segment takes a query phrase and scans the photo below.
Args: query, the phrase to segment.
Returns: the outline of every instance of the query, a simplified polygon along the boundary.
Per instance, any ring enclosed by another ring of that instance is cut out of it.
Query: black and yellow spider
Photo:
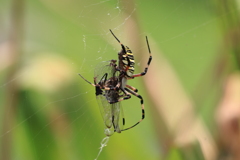
[[[114,34],[110,28],[110,31],[115,38],[120,44],[122,48],[122,50],[118,53],[118,57],[119,61],[118,62],[118,66],[116,66],[116,71],[117,69],[120,73],[118,83],[114,89],[118,90],[120,88],[124,93],[124,94],[123,98],[118,99],[118,102],[123,100],[130,99],[131,97],[131,95],[133,95],[139,98],[140,100],[142,111],[142,117],[137,123],[130,127],[122,130],[122,131],[130,129],[134,127],[140,123],[145,117],[145,115],[144,104],[142,96],[137,93],[138,91],[137,89],[129,85],[127,85],[127,80],[132,79],[136,77],[144,76],[147,73],[149,65],[150,65],[152,58],[150,49],[147,36],[146,35],[146,40],[148,48],[149,54],[149,58],[146,66],[143,72],[136,74],[134,74],[134,67],[135,63],[133,54],[131,50],[127,46],[123,45],[120,41]],[[109,102],[112,103],[116,103],[114,102]]]
[[[121,133],[121,131],[124,131],[134,127],[140,123],[145,117],[144,105],[142,96],[137,93],[138,91],[137,89],[127,84],[127,80],[135,78],[135,77],[144,76],[147,72],[152,59],[151,53],[147,38],[146,36],[146,40],[149,52],[149,59],[146,67],[144,71],[138,74],[134,74],[134,66],[135,64],[134,57],[129,47],[123,45],[119,40],[113,33],[110,29],[110,31],[112,34],[121,45],[122,49],[118,54],[119,61],[117,67],[116,60],[112,60],[106,64],[96,67],[95,71],[94,84],[85,79],[84,77],[79,74],[85,81],[95,87],[96,93],[95,93],[97,98],[101,113],[106,127],[105,134],[109,136],[116,132]],[[125,121],[120,101],[126,100],[131,98],[131,94],[137,97],[141,100],[140,101],[142,109],[142,118],[135,124],[130,127],[123,129],[124,124],[125,126]],[[122,119],[122,122],[119,120]]]

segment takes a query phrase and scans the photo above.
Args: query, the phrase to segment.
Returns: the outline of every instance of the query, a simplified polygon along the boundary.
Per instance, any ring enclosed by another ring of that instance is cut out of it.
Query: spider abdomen
[[[127,78],[128,77],[132,77],[132,76],[134,72],[134,66],[135,64],[134,57],[131,50],[130,51],[129,47],[125,46],[126,53],[122,55],[122,59],[121,60],[123,64],[122,67],[123,65],[123,70],[125,70]]]

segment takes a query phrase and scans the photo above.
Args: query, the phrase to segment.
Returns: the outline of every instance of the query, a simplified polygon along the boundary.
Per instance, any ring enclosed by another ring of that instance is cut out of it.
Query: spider
[[[121,89],[112,89],[110,88],[115,88],[118,83],[118,72],[114,69],[116,69],[116,60],[110,60],[112,61],[107,61],[100,63],[97,67],[96,65],[94,76],[94,84],[93,84],[87,80],[80,74],[78,75],[82,78],[88,83],[95,87],[95,93],[99,108],[100,108],[101,113],[105,126],[105,135],[110,136],[115,132],[121,133],[125,124],[125,121],[121,104],[118,100],[119,99],[123,96],[122,91]],[[109,101],[113,102],[115,103],[109,103]]]
[[[149,66],[152,60],[152,57],[148,40],[147,36],[146,35],[146,40],[148,48],[149,53],[149,57],[147,65],[142,73],[134,74],[134,66],[135,64],[134,57],[131,50],[127,46],[123,45],[120,41],[115,35],[110,28],[110,32],[119,43],[121,45],[122,49],[118,54],[118,60],[119,58],[118,66],[116,66],[116,70],[120,72],[118,83],[115,88],[111,88],[111,90],[117,90],[121,89],[123,93],[124,93],[123,98],[118,99],[117,102],[119,102],[123,100],[126,100],[131,98],[131,95],[133,95],[140,99],[141,106],[142,110],[142,118],[136,123],[132,126],[128,128],[121,130],[124,131],[130,129],[134,127],[140,123],[145,117],[144,102],[142,96],[137,93],[138,91],[137,89],[129,85],[127,85],[127,80],[132,79],[136,77],[144,76],[147,73],[148,69]],[[109,103],[116,103],[115,101],[113,102],[109,101]]]
[[[132,128],[139,124],[145,117],[144,105],[142,96],[137,93],[138,91],[137,89],[127,84],[127,80],[132,79],[136,77],[144,76],[147,72],[152,59],[151,53],[147,37],[146,38],[149,53],[149,57],[148,61],[147,66],[143,72],[137,74],[133,74],[134,72],[134,66],[135,64],[134,57],[129,47],[123,45],[120,41],[114,34],[110,29],[110,31],[115,38],[121,45],[122,49],[118,54],[119,61],[117,67],[116,60],[111,60],[109,65],[101,65],[100,67],[96,67],[95,71],[94,84],[93,84],[87,80],[80,74],[78,75],[81,77],[88,83],[95,87],[96,92],[95,94],[97,98],[98,102],[105,125],[107,128],[105,134],[111,135],[115,132],[121,133],[121,132]],[[125,120],[123,114],[122,108],[120,104],[120,101],[126,100],[131,98],[131,95],[137,96],[140,100],[142,111],[142,118],[136,123],[130,127],[123,129],[123,127],[125,124]],[[122,123],[119,124],[120,117],[122,117]],[[103,75],[100,79],[99,75]]]

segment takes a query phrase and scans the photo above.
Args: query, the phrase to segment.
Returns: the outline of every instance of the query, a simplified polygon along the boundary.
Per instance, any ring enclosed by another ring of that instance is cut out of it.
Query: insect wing
[[[113,104],[112,105],[112,114],[114,118],[113,119],[113,125],[115,132],[121,133],[121,129],[122,131],[125,123],[125,119],[124,119],[122,107],[120,102],[118,102]]]
[[[105,74],[107,74],[108,78],[113,77],[115,73],[115,67],[113,67],[117,65],[115,64],[116,60],[109,60],[111,61],[106,61],[100,62],[100,63],[96,65],[94,73],[94,78],[95,76],[96,80],[97,83],[101,81],[102,80],[102,76]]]
[[[99,96],[96,96],[99,108],[100,108],[100,110],[104,123],[107,126],[105,127],[111,128],[112,126],[112,108],[110,103],[107,102],[109,101],[107,101],[105,96],[101,95],[97,95]],[[105,94],[105,92],[102,93]]]
[[[120,130],[123,130],[124,129],[125,121],[126,123],[124,115],[123,108],[124,107],[120,106],[120,111],[121,109],[120,113],[119,126]]]

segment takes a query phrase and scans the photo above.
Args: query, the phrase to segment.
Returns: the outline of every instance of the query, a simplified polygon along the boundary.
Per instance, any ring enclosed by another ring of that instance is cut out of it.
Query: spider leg
[[[116,86],[114,88],[113,86],[109,87],[103,87],[102,85],[102,89],[107,90],[119,90],[121,85],[121,82],[118,82]]]
[[[128,93],[125,89],[121,89],[124,93],[123,98],[118,99],[118,102],[125,100],[132,98],[131,97],[130,93]]]
[[[93,84],[87,80],[79,73],[78,75],[84,80],[91,85],[95,87],[96,87],[96,84]],[[95,80],[94,79],[94,81],[95,81]]]
[[[106,72],[100,80],[99,83],[96,83],[96,77],[94,77],[94,84],[85,79],[81,74],[78,74],[81,78],[85,80],[86,82],[95,87],[95,95],[98,96],[103,94],[103,93],[102,89],[107,90],[111,90],[112,88],[102,86],[100,83],[102,83],[102,79],[104,83],[106,82],[108,74]]]
[[[122,48],[124,52],[125,54],[126,52],[126,50],[124,46],[120,41],[115,35],[112,31],[113,30],[109,29],[111,33],[117,41],[118,41]]]
[[[122,130],[120,131],[124,131],[132,128],[139,124],[141,122],[142,122],[145,117],[145,113],[143,100],[142,96],[127,88],[125,88],[126,91],[139,98],[140,100],[142,111],[142,118],[136,123],[132,126]]]
[[[132,90],[136,93],[138,92],[138,89],[135,88],[129,85],[126,85],[126,87]]]
[[[116,90],[120,89],[120,83],[118,84],[114,87],[106,87],[102,86],[101,88],[105,90]]]
[[[121,89],[124,93],[125,94],[118,96],[120,97],[124,97],[122,98],[121,98],[116,101],[111,101],[113,102],[109,101],[110,104],[116,103],[121,101],[126,100],[131,98],[131,94],[126,91],[124,90],[126,89],[118,88]]]
[[[105,73],[102,78],[101,78],[99,82],[102,82],[100,81],[104,80],[104,84],[106,82],[108,74],[106,73]]]
[[[149,57],[148,61],[147,66],[144,70],[144,71],[138,74],[131,75],[133,76],[128,79],[133,79],[135,77],[143,76],[147,73],[148,69],[149,66],[152,60],[152,57],[150,47],[149,45],[147,36],[146,35],[146,40],[148,48],[149,53]]]

